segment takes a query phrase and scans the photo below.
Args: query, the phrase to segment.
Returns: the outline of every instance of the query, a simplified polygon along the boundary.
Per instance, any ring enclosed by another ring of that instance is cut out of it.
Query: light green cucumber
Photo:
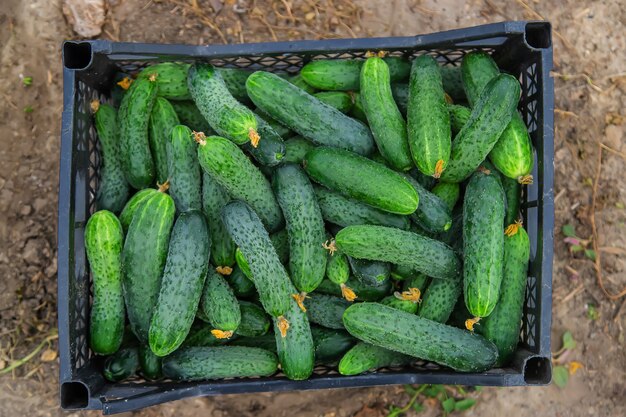
[[[223,276],[215,271],[209,270],[202,294],[202,310],[215,330],[221,331],[215,334],[218,338],[230,338],[237,329],[241,321],[241,312],[239,304],[232,290]]]
[[[194,139],[192,132],[188,127],[181,125],[177,125],[171,131],[170,138],[166,145],[170,190],[170,194],[174,200],[177,211],[182,212],[193,210],[200,210],[202,207],[202,178],[197,156],[197,145]]]
[[[169,179],[168,170],[167,143],[170,142],[172,130],[175,126],[180,124],[177,114],[172,105],[165,98],[157,97],[153,106],[149,122],[149,135],[150,147],[156,171],[156,180],[158,184],[163,184]]]
[[[203,171],[202,184],[202,211],[206,217],[211,239],[211,262],[218,267],[232,267],[235,263],[235,251],[236,247],[224,225],[221,216],[221,211],[224,205],[228,203],[231,199],[227,191],[209,174]]]

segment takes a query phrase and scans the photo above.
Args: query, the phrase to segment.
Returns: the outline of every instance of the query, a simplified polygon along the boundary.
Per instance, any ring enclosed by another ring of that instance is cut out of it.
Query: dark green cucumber
[[[343,329],[342,315],[345,310],[351,303],[341,298],[329,295],[315,293],[308,295],[304,302],[307,316],[310,322],[314,323],[327,328],[336,329]]]
[[[200,210],[202,207],[202,178],[197,156],[197,145],[193,137],[192,131],[188,127],[181,125],[177,125],[171,131],[170,138],[166,145],[169,179],[170,186],[169,190],[178,211],[183,212],[190,210]]]
[[[237,264],[232,270],[231,275],[224,276],[232,289],[236,297],[241,298],[249,298],[253,296],[256,292],[254,284],[245,274]]]
[[[299,166],[294,164],[288,164],[277,169],[274,175],[274,187],[276,196],[284,214],[289,242],[289,270],[292,281],[298,291],[307,293],[313,291],[324,278],[326,266],[326,252],[322,245],[326,239],[324,223],[320,209],[316,201],[314,191],[309,179]]]
[[[217,338],[212,332],[214,327],[203,321],[196,320],[193,324],[185,340],[182,345],[183,347],[192,346],[203,346],[205,347],[218,346],[230,341],[232,339]],[[198,313],[201,313],[202,309],[198,309]]]
[[[496,366],[506,365],[510,360],[518,344],[525,294],[528,271],[528,265],[530,253],[530,245],[528,236],[523,227],[516,225],[512,235],[504,237],[504,262],[503,279],[499,299],[493,311],[477,328],[479,332],[498,347],[499,355]]]
[[[202,294],[202,309],[211,324],[215,329],[225,333],[224,338],[229,338],[237,330],[241,320],[241,313],[240,306],[233,292],[225,278],[220,274],[213,270],[209,270]]]
[[[289,243],[287,231],[288,230],[284,229],[269,236],[280,262],[284,265],[287,265],[289,258]],[[245,277],[252,281],[253,277],[248,262],[240,249],[237,248],[235,255],[237,265],[241,270]]]
[[[290,83],[309,94],[313,94],[317,92],[317,89],[308,84],[302,77],[301,73],[297,74],[293,76],[284,77],[281,73],[280,77],[286,79]]]
[[[202,213],[197,210],[190,210],[179,215],[175,223],[171,234],[166,262],[162,277],[160,290],[157,302],[152,315],[149,333],[149,346],[157,356],[165,356],[177,349],[184,341],[194,320],[207,274],[210,251],[210,239],[206,221]]]
[[[351,96],[348,93],[339,91],[326,91],[313,94],[315,97],[324,103],[327,104],[345,114],[349,113],[353,105]]]
[[[509,75],[501,74],[495,77],[485,86],[472,110],[470,118],[454,139],[449,164],[442,174],[441,179],[446,182],[460,182],[467,178],[484,160],[491,151],[510,121],[515,111],[520,95],[520,85],[517,79]]]
[[[340,374],[345,375],[357,375],[367,371],[372,371],[382,367],[391,367],[407,365],[416,359],[407,355],[363,342],[359,342],[344,355],[339,363],[338,369]]]
[[[450,246],[461,256],[463,252],[463,209],[462,204],[456,206],[452,213],[452,226],[446,231],[436,235],[436,239],[442,241]]]
[[[379,210],[368,205],[352,199],[347,198],[336,192],[330,190],[326,188],[315,185],[314,188],[316,197],[322,213],[324,220],[340,226],[346,226],[360,224],[373,224],[394,227],[406,230],[409,226],[409,221],[408,217],[389,213]]]
[[[246,278],[247,277],[251,282],[254,278],[248,262],[245,257],[242,251],[241,251],[238,247],[235,253],[235,257],[237,265]]]
[[[433,194],[446,204],[450,212],[453,210],[460,196],[460,187],[458,183],[449,183],[439,182],[431,191],[432,195]]]
[[[94,117],[95,127],[101,147],[101,156],[100,181],[96,196],[96,206],[98,210],[106,210],[116,213],[120,213],[124,206],[128,197],[129,191],[129,186],[124,175],[118,132],[117,111],[111,106],[107,104],[99,104],[97,101],[91,104],[95,109]]]
[[[407,112],[409,92],[409,88],[408,84],[401,83],[397,84],[391,84],[391,89],[394,100],[401,114],[405,117]]]
[[[181,124],[175,110],[168,100],[158,96],[153,106],[149,122],[149,135],[150,147],[156,171],[156,180],[158,184],[163,184],[169,179],[168,170],[167,143],[171,141],[171,134],[174,126]]]
[[[450,116],[450,121],[452,134],[456,135],[465,125],[469,119],[471,115],[471,109],[462,105],[448,104],[447,106]]]
[[[247,337],[256,337],[264,335],[269,331],[270,325],[270,321],[263,309],[255,304],[247,301],[239,301],[239,303],[241,314],[241,321],[236,331],[236,335]]]
[[[93,278],[93,302],[90,315],[90,346],[95,353],[103,355],[111,354],[117,351],[121,344],[124,332],[125,314],[124,301],[122,287],[122,267],[121,256],[124,239],[124,235],[121,224],[114,214],[104,209],[93,214],[88,220],[85,230],[85,245],[87,257]]]
[[[120,222],[125,233],[126,233],[134,215],[137,209],[150,197],[155,193],[159,191],[151,188],[147,188],[139,191],[132,196],[127,202],[120,214],[119,217]]]
[[[240,102],[247,105],[251,103],[246,91],[245,84],[247,79],[252,72],[246,70],[235,68],[217,68],[228,90],[233,97]]]
[[[490,80],[500,73],[498,66],[488,53],[480,51],[475,51],[464,55],[461,67],[461,75],[463,86],[468,102],[471,107],[475,107],[484,88]]]
[[[393,308],[404,311],[408,313],[414,314],[417,312],[418,306],[417,302],[406,300],[396,297],[396,295],[391,295],[384,298],[380,301],[381,304],[386,305]],[[450,281],[448,280],[438,280],[441,281]]]
[[[315,147],[313,143],[304,138],[300,136],[295,136],[285,141],[285,156],[283,160],[285,162],[289,162],[294,163],[301,164],[305,157],[306,153]]]
[[[352,289],[357,297],[357,301],[379,301],[391,292],[392,284],[390,280],[384,281],[381,285],[375,286],[366,285],[354,277],[350,277],[345,284],[348,288]],[[338,285],[327,279],[325,279],[320,284],[314,293],[334,295],[338,297],[342,297],[342,289]]]
[[[435,278],[460,279],[461,263],[458,257],[448,245],[419,235],[414,233],[398,229],[381,226],[365,225],[344,227],[335,237],[335,244],[337,249],[354,258],[375,260],[408,266]]]
[[[422,273],[417,272],[416,274],[413,270],[413,274],[409,276],[402,282],[403,286],[402,285],[403,291],[408,291],[412,288],[419,289],[422,295],[427,288],[430,281],[431,281],[429,277]]]
[[[375,56],[366,60],[361,69],[360,77],[362,105],[379,151],[392,167],[400,171],[406,171],[413,166],[407,135],[407,126],[395,102],[392,94],[388,67],[384,60]]]
[[[311,331],[315,347],[315,357],[316,363],[327,364],[334,362],[345,354],[356,342],[354,338],[344,331],[335,329],[330,329],[323,327],[315,326],[311,326]]]
[[[262,220],[270,232],[278,230],[283,225],[283,216],[279,205],[273,193],[270,183],[245,155],[242,150],[229,140],[216,136],[212,136],[205,139],[200,139],[198,150],[198,158],[202,169],[224,187],[233,199],[241,200],[249,204]]]
[[[164,376],[172,379],[189,381],[241,377],[250,377],[269,376],[275,373],[277,369],[276,355],[271,352],[259,348],[236,346],[220,346],[218,347],[188,347],[180,349],[164,359],[162,368]]]
[[[134,346],[121,349],[111,356],[107,357],[104,363],[104,368],[103,372],[106,379],[112,382],[119,382],[128,378],[136,374],[140,367],[138,348]]]
[[[417,193],[410,183],[398,173],[384,166],[359,155],[343,150],[326,147],[318,147],[307,153],[304,163],[307,174],[317,182],[348,197],[356,199],[376,208],[395,214],[411,214],[417,209],[419,200]]]
[[[155,74],[158,88],[158,96],[166,99],[175,100],[187,100],[191,99],[187,84],[187,73],[191,64],[168,62],[153,65],[145,68],[138,74],[137,78],[148,78]]]
[[[280,123],[274,119],[268,114],[261,109],[257,107],[254,111],[255,114],[263,119],[281,138],[285,139],[290,137],[295,134],[291,130]]]
[[[256,106],[260,108],[282,124],[315,143],[349,150],[365,155],[372,153],[374,146],[370,131],[361,123],[345,115],[338,110],[322,102],[313,96],[294,86],[287,81],[274,74],[258,71],[249,77],[246,83],[248,93]]]
[[[245,256],[254,277],[254,283],[259,293],[260,300],[266,312],[275,318],[284,315],[289,309],[292,292],[290,290],[292,286],[288,275],[280,261],[267,232],[256,213],[248,205],[241,201],[232,201],[225,206],[222,211],[222,217],[226,227],[236,244]]]
[[[353,103],[353,107],[350,113],[351,116],[367,125],[368,121],[367,122],[367,117],[364,111],[363,106],[362,99],[360,93],[356,92],[352,92]]]
[[[202,209],[207,221],[211,239],[211,262],[218,267],[232,267],[235,263],[235,251],[236,247],[224,225],[221,216],[221,208],[230,201],[230,197],[227,191],[212,176],[203,171],[202,188]]]
[[[446,323],[450,316],[462,291],[462,284],[460,280],[441,280],[433,279],[430,283],[424,293],[419,310],[419,316],[441,323]]]
[[[507,204],[506,205],[506,212],[504,225],[507,226],[514,223],[520,218],[521,190],[521,186],[517,180],[504,176],[501,178],[502,186],[504,191]]]
[[[365,285],[374,286],[382,285],[384,283],[390,278],[391,265],[389,263],[362,259],[356,259],[348,256],[348,262],[355,277]]]
[[[451,136],[450,115],[446,104],[439,66],[434,58],[428,55],[423,55],[418,57],[413,61],[409,86],[409,98],[407,114],[408,141],[415,164],[423,174],[438,178],[445,169],[450,158],[451,146]]]
[[[422,186],[428,190],[430,190],[437,184],[437,180],[431,176],[426,175],[422,173],[419,169],[415,168],[410,171],[410,175],[419,182]]]
[[[243,144],[250,141],[254,143],[259,140],[257,120],[251,110],[236,100],[229,91],[220,73],[209,63],[197,63],[191,66],[188,75],[188,84],[191,95],[198,108],[211,127],[220,135],[225,137],[237,144]]]
[[[445,202],[436,195],[426,189],[415,179],[408,174],[404,174],[405,179],[412,185],[419,197],[419,205],[414,213],[410,216],[413,221],[428,232],[435,233],[446,231],[451,225],[451,217],[450,210]]]
[[[125,303],[131,328],[141,343],[147,343],[151,317],[159,296],[161,281],[167,258],[171,230],[174,222],[175,210],[174,202],[170,196],[162,192],[157,192],[150,196],[136,210],[128,229],[122,253],[122,262],[124,274],[123,284]]]
[[[260,116],[256,115],[258,127],[258,133],[264,139],[255,147],[249,142],[243,145],[243,148],[261,165],[270,167],[275,166],[282,162],[285,156],[285,143],[279,134],[264,120]]]
[[[149,144],[148,131],[149,119],[157,93],[157,85],[153,77],[139,79],[133,82],[123,99],[118,112],[118,130],[120,141],[120,147],[123,170],[127,181],[131,186],[137,189],[145,188],[151,185],[155,178],[155,167],[152,158]]]
[[[144,377],[149,380],[158,380],[161,376],[161,371],[162,359],[158,356],[153,353],[151,349],[148,345],[140,345],[138,353],[141,372]]]
[[[462,77],[461,68],[457,66],[441,66],[440,69],[443,87],[445,92],[456,102],[463,101],[465,100],[464,83],[463,85]]]
[[[198,132],[202,132],[206,135],[212,135],[215,133],[206,120],[194,102],[190,100],[191,101],[174,101],[170,102],[179,118],[180,123],[187,126],[194,131]]]
[[[505,204],[504,192],[498,178],[493,174],[487,174],[477,170],[471,178],[466,188],[463,210],[464,294],[466,306],[471,314],[478,318],[487,317],[494,308],[497,302],[502,279],[503,259]]]
[[[276,343],[275,336],[272,331],[262,336],[252,337],[238,337],[231,341],[228,345],[237,346],[241,346],[254,347],[264,349],[272,352],[277,354],[277,348]]]
[[[376,303],[361,303],[350,306],[345,312],[343,318],[344,325],[350,334],[368,343],[394,351],[447,366],[459,372],[482,372],[491,368],[497,359],[497,349],[493,343],[476,334],[429,320],[409,313]]]

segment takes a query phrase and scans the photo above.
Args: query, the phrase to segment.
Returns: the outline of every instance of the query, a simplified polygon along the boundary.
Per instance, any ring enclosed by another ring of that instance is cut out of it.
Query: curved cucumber
[[[462,291],[462,284],[460,280],[438,280],[434,279],[430,284],[424,293],[419,310],[419,316],[441,323],[446,323],[450,316]]]
[[[392,284],[390,280],[383,281],[382,285],[374,286],[366,285],[354,277],[350,277],[346,282],[345,285],[353,291],[357,297],[357,301],[379,301],[391,292]],[[334,295],[338,297],[342,297],[342,289],[338,285],[327,279],[325,279],[320,284],[314,293]]]
[[[327,364],[334,362],[347,352],[356,342],[354,338],[346,332],[341,330],[324,328],[325,327],[311,326],[311,331],[315,347],[315,357],[316,363]]]
[[[417,302],[401,299],[395,296],[396,295],[392,295],[384,298],[380,301],[381,304],[386,305],[393,308],[404,311],[411,314],[415,314],[417,312],[418,306]],[[446,282],[450,280],[437,280],[439,281]]]
[[[497,349],[494,344],[476,334],[439,323],[377,303],[360,303],[350,306],[345,312],[343,318],[344,325],[350,334],[366,342],[391,350],[447,366],[459,372],[482,372],[492,367],[497,358]]]
[[[286,265],[289,259],[289,242],[286,228],[269,236],[273,246],[279,259],[281,264]],[[240,249],[237,248],[235,255],[237,265],[245,276],[250,280],[253,280],[253,275],[250,269],[248,262]]]
[[[236,265],[233,269],[230,275],[226,275],[226,279],[233,291],[236,297],[244,298],[248,298],[254,295],[256,292],[254,284],[244,273],[239,266]]]
[[[206,135],[212,135],[215,133],[206,120],[194,102],[190,100],[188,101],[175,101],[169,102],[174,109],[181,123],[196,132],[202,132]]]
[[[216,136],[212,136],[205,139],[199,139],[198,154],[198,159],[203,170],[214,178],[230,195],[234,199],[242,200],[251,206],[261,219],[270,232],[277,230],[282,226],[283,222],[282,212],[274,195],[269,182],[244,154],[242,150],[233,143],[223,138]]]
[[[161,369],[162,361],[160,357],[154,354],[149,346],[145,345],[140,345],[138,353],[139,357],[139,361],[141,372],[144,377],[149,380],[158,380],[161,376]]]
[[[413,61],[409,87],[409,99],[407,111],[408,140],[415,164],[423,174],[438,178],[445,169],[450,158],[451,146],[451,136],[450,115],[446,104],[440,71],[436,60],[427,54],[418,57]]]
[[[150,188],[146,188],[139,191],[132,196],[127,202],[120,214],[119,219],[123,229],[124,233],[126,233],[134,215],[137,209],[150,197],[154,194],[158,192],[158,190]]]
[[[166,62],[156,64],[145,68],[138,74],[137,78],[148,78],[156,75],[157,91],[158,96],[166,99],[175,100],[187,100],[191,99],[187,84],[187,73],[191,64]]]
[[[414,213],[410,217],[415,223],[427,231],[433,233],[442,232],[448,230],[451,226],[452,221],[450,211],[446,203],[437,196],[426,189],[415,179],[408,174],[404,174],[405,179],[412,185],[419,197],[419,205]]]
[[[293,85],[275,74],[259,71],[251,75],[246,83],[248,93],[256,106],[260,108],[282,124],[306,138],[318,144],[342,148],[365,155],[373,152],[373,139],[367,127]]]
[[[388,66],[381,58],[372,57],[367,59],[362,67],[360,76],[361,84],[361,99],[364,111],[373,134],[377,147],[381,154],[395,170],[406,171],[413,166],[407,136],[407,129],[406,124],[394,100],[391,89]]]
[[[221,75],[210,63],[197,63],[191,66],[188,75],[188,84],[191,95],[198,108],[211,127],[220,135],[225,137],[237,144],[243,144],[251,140],[253,144],[259,141],[257,121],[252,111],[236,100],[229,91]]]
[[[99,210],[108,210],[114,213],[120,213],[124,206],[128,197],[129,191],[129,186],[124,175],[118,134],[117,113],[114,107],[107,104],[98,104],[94,116],[96,130],[101,147],[101,156],[100,181],[96,196],[96,205]]]
[[[465,125],[469,119],[471,115],[471,109],[462,105],[448,104],[447,106],[450,116],[451,130],[453,134],[457,134]]]
[[[313,143],[306,139],[300,136],[296,136],[285,141],[285,153],[284,162],[288,162],[300,164],[303,160],[308,151],[309,151],[315,147]]]
[[[192,132],[187,126],[177,125],[171,131],[170,139],[167,143],[166,147],[170,187],[170,194],[174,200],[176,207],[179,212],[184,212],[190,210],[200,210],[202,206],[201,181],[201,172],[197,156],[197,147]]]
[[[310,177],[317,182],[346,196],[363,202],[372,206],[391,213],[400,214],[411,214],[417,209],[419,200],[418,196],[411,184],[398,173],[382,165],[356,154],[343,150],[326,147],[319,147],[312,150],[306,155],[305,168]]]
[[[355,259],[351,257],[348,257],[348,262],[355,277],[365,285],[373,286],[377,286],[381,285],[387,281],[390,275],[391,267],[390,263],[360,259]]]
[[[439,182],[431,191],[432,195],[433,194],[446,204],[450,212],[453,210],[460,197],[460,187],[458,183],[449,183]]]
[[[230,338],[238,327],[241,321],[241,313],[240,306],[232,290],[223,276],[211,269],[208,273],[202,296],[202,310],[206,316],[210,324],[216,329],[224,333],[223,338]]]
[[[359,342],[344,355],[339,363],[339,373],[343,375],[356,375],[368,371],[372,371],[382,367],[390,367],[407,365],[416,359],[407,355],[363,342]]]
[[[124,301],[122,290],[122,265],[121,258],[124,236],[121,224],[114,214],[105,210],[94,213],[88,220],[85,230],[85,245],[87,257],[93,277],[93,301],[90,318],[90,347],[95,353],[103,355],[111,354],[117,351],[121,345],[124,331],[125,314]]]
[[[149,122],[149,135],[150,147],[156,171],[156,180],[158,184],[163,184],[169,179],[168,170],[167,145],[171,138],[171,134],[173,127],[180,124],[179,119],[173,107],[165,98],[157,97],[153,106]]]
[[[103,373],[106,379],[112,382],[118,382],[126,379],[134,375],[139,369],[139,357],[138,348],[133,346],[120,349],[116,353],[111,356],[107,357],[104,363],[104,368]]]
[[[350,304],[350,302],[338,297],[322,294],[310,294],[304,302],[306,309],[306,313],[308,318],[311,322],[327,328],[336,329],[343,329],[342,315],[345,310]]]
[[[324,103],[329,105],[335,108],[341,112],[345,114],[349,113],[353,105],[351,96],[348,93],[339,91],[326,91],[313,94],[316,98]]]
[[[221,210],[230,200],[229,194],[212,176],[203,171],[202,188],[202,211],[206,217],[211,239],[211,262],[218,267],[232,267],[235,263],[235,251],[236,247],[224,225],[221,216]]]
[[[241,314],[241,321],[236,331],[236,334],[245,337],[256,337],[264,335],[269,331],[270,321],[263,309],[255,304],[250,302],[243,301],[239,301],[239,303]]]
[[[279,134],[264,120],[255,114],[258,126],[258,133],[264,139],[255,147],[250,142],[243,145],[244,149],[261,165],[271,167],[279,164],[285,156],[285,143]]]

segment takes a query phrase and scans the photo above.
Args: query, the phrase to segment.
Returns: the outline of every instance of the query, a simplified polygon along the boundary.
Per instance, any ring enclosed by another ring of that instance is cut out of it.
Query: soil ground
[[[555,59],[555,181],[556,211],[552,348],[557,351],[563,331],[570,330],[579,344],[569,359],[585,365],[563,390],[555,386],[528,388],[486,388],[478,396],[478,403],[466,415],[575,416],[626,416],[626,356],[624,347],[625,299],[610,299],[600,289],[592,260],[570,252],[560,228],[567,223],[575,226],[577,235],[586,240],[592,236],[592,192],[597,184],[595,219],[604,285],[615,294],[626,284],[626,144],[624,140],[625,76],[626,10],[620,0],[509,1],[473,0],[462,2],[451,0],[350,0],[200,1],[200,15],[183,0],[110,0],[102,38],[129,41],[205,44],[317,38],[411,35],[505,20],[545,18],[553,23]],[[45,416],[68,415],[58,408],[57,363],[54,338],[56,319],[56,219],[62,79],[60,47],[62,40],[76,38],[61,11],[61,0],[0,1],[0,277],[0,369],[29,353],[47,337],[52,341],[21,368],[0,377],[0,416]],[[196,398],[158,406],[134,414],[141,416],[323,416],[381,416],[390,404],[403,404],[408,399],[401,387]],[[600,142],[612,150],[603,150],[599,183],[595,184]],[[423,415],[440,415],[440,407],[427,407]],[[599,317],[589,319],[589,305],[594,305]],[[21,77],[32,77],[32,85],[25,87]],[[77,412],[69,415],[97,415],[93,412]]]

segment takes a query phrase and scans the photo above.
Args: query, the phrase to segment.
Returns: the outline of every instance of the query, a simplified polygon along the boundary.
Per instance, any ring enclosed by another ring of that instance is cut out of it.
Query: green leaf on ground
[[[576,342],[573,337],[570,331],[566,331],[563,335],[562,337],[563,349],[567,349],[570,350],[575,348],[576,346]]]
[[[588,319],[596,321],[599,317],[599,313],[596,306],[592,303],[588,303],[590,304],[587,304],[587,315]]]
[[[590,249],[586,249],[585,252],[585,256],[591,260],[595,262],[596,258],[596,254],[594,250]]]
[[[574,226],[570,224],[565,224],[567,225],[563,225],[562,229],[562,233],[567,237],[576,237],[575,230]]]
[[[454,398],[450,397],[440,403],[446,413],[450,413],[454,411],[455,409],[455,405],[456,401]]]
[[[553,369],[553,381],[559,388],[563,388],[567,385],[569,378],[569,373],[566,367],[562,366],[558,365],[560,366],[555,366]]]
[[[463,411],[468,409],[472,407],[476,404],[476,400],[472,398],[466,398],[456,402],[455,406],[455,410],[458,411]]]

